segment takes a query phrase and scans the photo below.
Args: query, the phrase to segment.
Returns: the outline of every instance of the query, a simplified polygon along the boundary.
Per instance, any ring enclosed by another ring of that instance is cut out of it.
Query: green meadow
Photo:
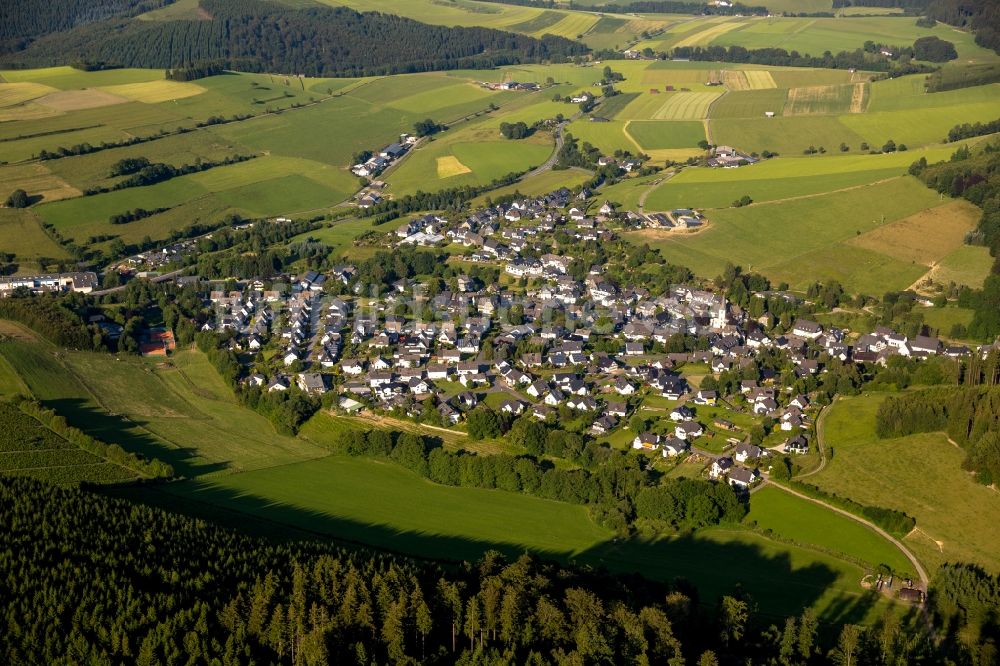
[[[646,242],[661,249],[667,259],[690,267],[697,275],[715,277],[729,261],[760,272],[775,280],[802,287],[815,280],[838,279],[849,292],[881,293],[890,288],[904,289],[928,270],[928,265],[901,261],[885,254],[846,243],[854,237],[939,204],[938,195],[909,176],[844,191],[789,200],[713,211],[707,228],[694,234],[672,233],[651,229],[628,233],[627,237],[636,242]],[[960,238],[967,230],[956,225],[950,232]]]
[[[1000,567],[1000,533],[983,525],[996,525],[1000,519],[1000,496],[992,489],[976,484],[971,476],[961,468],[965,453],[949,442],[943,433],[931,433],[881,440],[875,434],[875,414],[880,403],[889,394],[868,394],[841,399],[832,409],[826,421],[826,443],[834,452],[823,472],[810,478],[810,482],[824,489],[861,502],[904,511],[916,519],[917,527],[904,541],[930,570],[947,560],[973,562],[993,571]]]
[[[818,505],[785,492],[777,487],[766,487],[753,494],[750,511],[746,520],[796,543],[812,545],[862,561],[873,568],[884,563],[896,572],[913,574],[913,566],[901,551],[880,535],[857,522]]]

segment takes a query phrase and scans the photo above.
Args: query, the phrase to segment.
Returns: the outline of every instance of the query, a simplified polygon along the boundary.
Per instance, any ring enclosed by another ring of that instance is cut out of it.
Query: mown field
[[[827,445],[833,449],[832,459],[821,473],[810,478],[811,482],[824,489],[862,502],[904,511],[917,520],[916,528],[904,541],[930,569],[946,561],[963,561],[976,563],[992,571],[1000,569],[1000,533],[991,528],[1000,522],[1000,495],[995,490],[976,484],[968,473],[961,469],[964,452],[948,441],[945,435],[932,433],[880,441],[874,433],[875,416],[878,406],[887,394],[867,394],[863,396],[842,399],[831,410],[826,422]]]

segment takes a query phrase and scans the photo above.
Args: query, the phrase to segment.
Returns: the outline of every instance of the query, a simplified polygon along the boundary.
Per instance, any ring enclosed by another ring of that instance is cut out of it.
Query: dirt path
[[[852,97],[849,112],[855,114],[864,112],[865,100],[865,83],[855,83],[852,92]]]
[[[815,442],[820,456],[820,463],[818,467],[808,472],[797,477],[797,480],[802,479],[820,473],[826,466],[828,459],[826,454],[825,431],[825,420],[831,409],[841,398],[838,394],[831,405],[823,407],[820,414],[817,419],[815,432],[816,432]]]

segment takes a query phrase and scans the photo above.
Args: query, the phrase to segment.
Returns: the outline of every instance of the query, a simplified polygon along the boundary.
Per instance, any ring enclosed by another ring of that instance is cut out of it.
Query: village
[[[642,452],[673,466],[692,459],[705,467],[704,474],[746,491],[758,484],[778,456],[810,456],[819,405],[810,398],[831,364],[867,363],[884,365],[894,356],[917,358],[939,355],[957,357],[974,353],[922,335],[911,339],[885,327],[849,341],[844,331],[798,316],[784,329],[770,313],[757,317],[706,287],[678,283],[661,293],[613,279],[609,264],[581,268],[569,249],[614,242],[613,224],[652,224],[633,213],[618,213],[606,202],[593,217],[587,216],[571,191],[563,189],[539,197],[518,199],[459,216],[425,215],[412,218],[381,238],[380,247],[400,252],[421,252],[414,245],[450,250],[447,280],[401,278],[386,289],[366,281],[357,264],[301,273],[282,281],[249,280],[238,290],[205,292],[217,316],[202,328],[226,335],[244,366],[243,383],[264,393],[298,391],[321,398],[332,410],[349,415],[380,414],[463,433],[469,413],[482,404],[507,419],[526,418],[558,423],[597,441]],[[789,292],[764,291],[751,297],[786,302],[791,313],[806,303]],[[701,217],[693,210],[674,211],[661,224],[698,225]]]

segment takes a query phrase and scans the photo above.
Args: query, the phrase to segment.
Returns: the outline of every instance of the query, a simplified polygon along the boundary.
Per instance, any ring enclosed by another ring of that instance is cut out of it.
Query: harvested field
[[[722,79],[725,86],[728,90],[739,91],[750,90],[750,85],[745,72],[741,71],[727,70],[722,70]]]
[[[962,246],[966,233],[975,227],[980,215],[979,208],[963,200],[954,200],[937,207],[925,210],[892,223],[881,226],[849,240],[850,244],[872,250],[905,262],[930,265]]]
[[[205,88],[194,83],[163,80],[151,81],[102,87],[103,91],[135,101],[153,104],[191,97],[205,92]]]
[[[854,83],[849,111],[851,113],[862,113],[866,110],[869,98],[869,86],[863,83]]]
[[[777,88],[777,84],[774,79],[770,71],[760,70],[746,70],[744,74],[749,84],[751,90],[766,89],[770,89]]]
[[[51,172],[45,165],[38,163],[0,167],[0,199],[5,199],[13,190],[22,189],[32,196],[41,196],[43,201],[52,201],[79,196],[81,192]]]
[[[15,83],[0,83],[0,107],[14,106],[53,93],[58,92],[58,89],[43,84],[31,82],[17,82]]]
[[[82,90],[70,90],[52,93],[37,99],[37,103],[46,107],[59,111],[73,111],[114,105],[129,102],[127,98],[103,90],[93,89],[84,89]]]
[[[446,178],[467,173],[471,173],[471,169],[460,162],[457,157],[451,155],[436,157],[437,169],[437,174],[438,178]]]
[[[705,118],[710,104],[723,93],[713,91],[711,92],[684,92],[671,95],[657,111],[653,114],[652,119],[657,120],[697,120]]]
[[[785,115],[809,115],[838,114],[851,112],[852,108],[862,109],[865,98],[864,84],[852,84],[848,85],[835,85],[796,87],[789,90],[787,103],[785,109]]]

